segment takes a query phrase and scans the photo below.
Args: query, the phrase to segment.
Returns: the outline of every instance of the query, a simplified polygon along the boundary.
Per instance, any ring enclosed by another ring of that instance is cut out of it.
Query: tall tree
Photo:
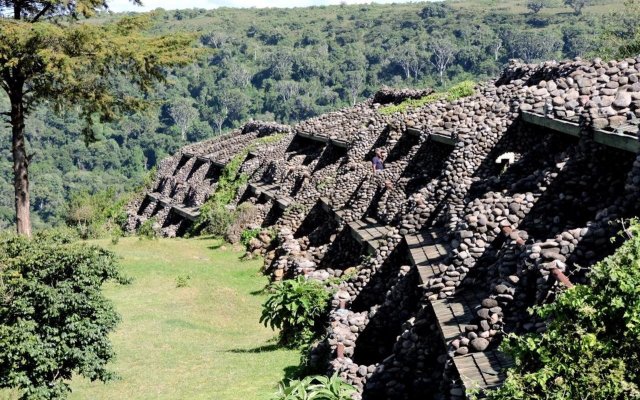
[[[430,47],[432,53],[431,62],[438,72],[441,85],[444,85],[444,74],[454,60],[457,52],[457,48],[453,42],[446,38],[436,38],[431,42]]]
[[[185,51],[192,39],[183,35],[160,37],[144,36],[141,32],[149,21],[148,17],[124,18],[115,24],[105,25],[74,23],[80,17],[91,17],[98,11],[108,9],[105,0],[0,0],[0,12],[13,18],[0,19],[0,86],[7,94],[10,101],[10,110],[3,113],[12,129],[12,149],[17,233],[30,236],[31,232],[28,165],[30,158],[27,153],[25,138],[25,118],[37,105],[45,103],[52,105],[57,109],[79,109],[87,127],[83,132],[88,141],[95,139],[91,127],[95,121],[104,122],[114,120],[119,113],[143,108],[142,99],[119,93],[112,81],[119,76],[129,76],[142,92],[146,92],[153,81],[162,79],[164,67],[189,61],[189,53]]]
[[[194,121],[198,116],[198,112],[192,105],[190,100],[184,99],[180,99],[172,103],[169,109],[170,115],[176,124],[177,124],[180,129],[181,133],[181,137],[183,141],[187,139],[186,135],[187,131]]]

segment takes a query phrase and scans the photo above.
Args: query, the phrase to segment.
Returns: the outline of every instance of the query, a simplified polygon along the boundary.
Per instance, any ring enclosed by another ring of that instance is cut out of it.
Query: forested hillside
[[[627,35],[637,35],[635,21],[609,15],[620,7],[621,0],[593,0],[583,9],[571,8],[562,1],[467,0],[437,3],[337,6],[288,9],[237,9],[154,11],[155,32],[195,31],[207,55],[195,65],[171,72],[169,80],[157,87],[153,105],[147,113],[126,117],[114,124],[98,125],[95,129],[96,142],[86,145],[81,136],[82,122],[74,115],[56,115],[45,103],[27,122],[28,142],[31,154],[32,198],[35,226],[58,224],[67,218],[66,205],[71,198],[85,192],[93,193],[111,188],[117,193],[126,192],[141,183],[158,161],[186,143],[204,139],[236,126],[249,118],[292,122],[360,101],[381,86],[446,86],[465,79],[481,80],[496,75],[510,58],[520,58],[529,62],[598,54],[611,47],[604,38],[612,21]],[[0,229],[13,222],[13,200],[10,129],[4,125],[0,130]],[[126,83],[121,83],[120,91],[134,90]],[[105,15],[98,20],[111,20],[121,15]],[[5,111],[8,101],[0,97],[0,106]]]

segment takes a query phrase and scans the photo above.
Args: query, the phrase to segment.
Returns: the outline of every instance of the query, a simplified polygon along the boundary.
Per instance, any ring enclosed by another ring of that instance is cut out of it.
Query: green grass
[[[392,104],[380,108],[379,112],[384,115],[390,115],[399,112],[405,112],[410,109],[419,108],[445,98],[449,103],[458,99],[472,95],[474,93],[475,83],[471,81],[464,81],[453,86],[446,91],[433,93],[418,99],[407,99],[396,105]]]
[[[118,358],[110,366],[122,379],[105,384],[79,379],[73,379],[71,399],[206,399],[229,400],[268,399],[276,390],[277,382],[295,369],[299,361],[298,351],[279,349],[273,344],[277,334],[258,323],[265,295],[257,294],[267,284],[267,278],[258,273],[261,261],[239,261],[240,253],[219,240],[205,239],[175,239],[141,240],[134,238],[124,238],[115,246],[104,240],[97,243],[111,249],[122,257],[121,264],[125,273],[134,278],[134,283],[126,286],[108,285],[105,293],[115,304],[123,319],[112,338]],[[177,287],[176,278],[190,276],[186,287]],[[11,394],[5,392],[0,398],[12,398]]]

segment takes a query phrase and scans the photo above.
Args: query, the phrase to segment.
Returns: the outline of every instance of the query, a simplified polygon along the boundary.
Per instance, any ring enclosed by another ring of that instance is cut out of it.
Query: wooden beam
[[[195,221],[198,217],[200,215],[199,211],[194,211],[190,210],[187,208],[179,206],[173,206],[172,209],[174,212],[182,217],[191,221]]]
[[[333,139],[330,140],[331,145],[342,148],[347,148],[348,146],[348,142],[343,140]]]
[[[541,114],[525,111],[521,111],[521,116],[524,121],[531,124],[549,129],[572,136],[576,137],[580,136],[581,129],[578,123],[558,119],[548,118]]]
[[[640,142],[636,135],[620,133],[599,129],[593,130],[593,140],[597,143],[616,149],[637,153],[640,151]],[[522,119],[526,122],[554,130],[575,137],[579,137],[581,130],[579,124],[575,122],[551,118],[546,117],[540,114],[526,111],[521,111]]]
[[[436,142],[441,143],[447,145],[454,146],[457,142],[457,140],[447,133],[434,132],[429,135],[430,139]]]
[[[330,138],[323,136],[315,135],[311,133],[299,131],[298,132],[297,130],[296,135],[303,138],[308,139],[326,144],[330,142]]]
[[[423,132],[420,130],[416,128],[412,127],[408,127],[407,129],[406,127],[406,132],[411,135],[420,137],[421,136]]]
[[[595,130],[593,138],[595,142],[611,147],[627,151],[634,153],[638,153],[640,150],[640,142],[636,136],[622,134],[600,130]]]

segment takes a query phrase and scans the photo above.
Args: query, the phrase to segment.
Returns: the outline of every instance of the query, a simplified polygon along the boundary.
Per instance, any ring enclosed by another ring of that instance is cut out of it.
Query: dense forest
[[[146,112],[125,116],[119,122],[94,126],[95,142],[86,143],[81,134],[83,121],[75,114],[58,115],[45,103],[27,121],[28,144],[31,161],[33,223],[35,227],[60,224],[69,218],[68,204],[79,197],[109,189],[115,195],[130,191],[145,180],[158,161],[188,142],[200,141],[238,126],[249,118],[293,122],[360,101],[383,85],[399,87],[444,87],[463,80],[483,80],[495,76],[512,57],[530,62],[606,54],[611,36],[635,36],[637,28],[633,19],[614,15],[620,0],[562,1],[468,0],[430,3],[344,5],[286,9],[155,10],[152,14],[155,23],[152,33],[194,32],[203,50],[201,60],[187,67],[170,71],[168,80],[156,86],[150,107]],[[0,228],[8,227],[14,220],[10,129],[3,125],[0,129]],[[125,81],[117,81],[122,94],[135,89]],[[121,18],[122,14],[102,14],[97,22]],[[8,100],[0,96],[0,108],[7,109]]]

